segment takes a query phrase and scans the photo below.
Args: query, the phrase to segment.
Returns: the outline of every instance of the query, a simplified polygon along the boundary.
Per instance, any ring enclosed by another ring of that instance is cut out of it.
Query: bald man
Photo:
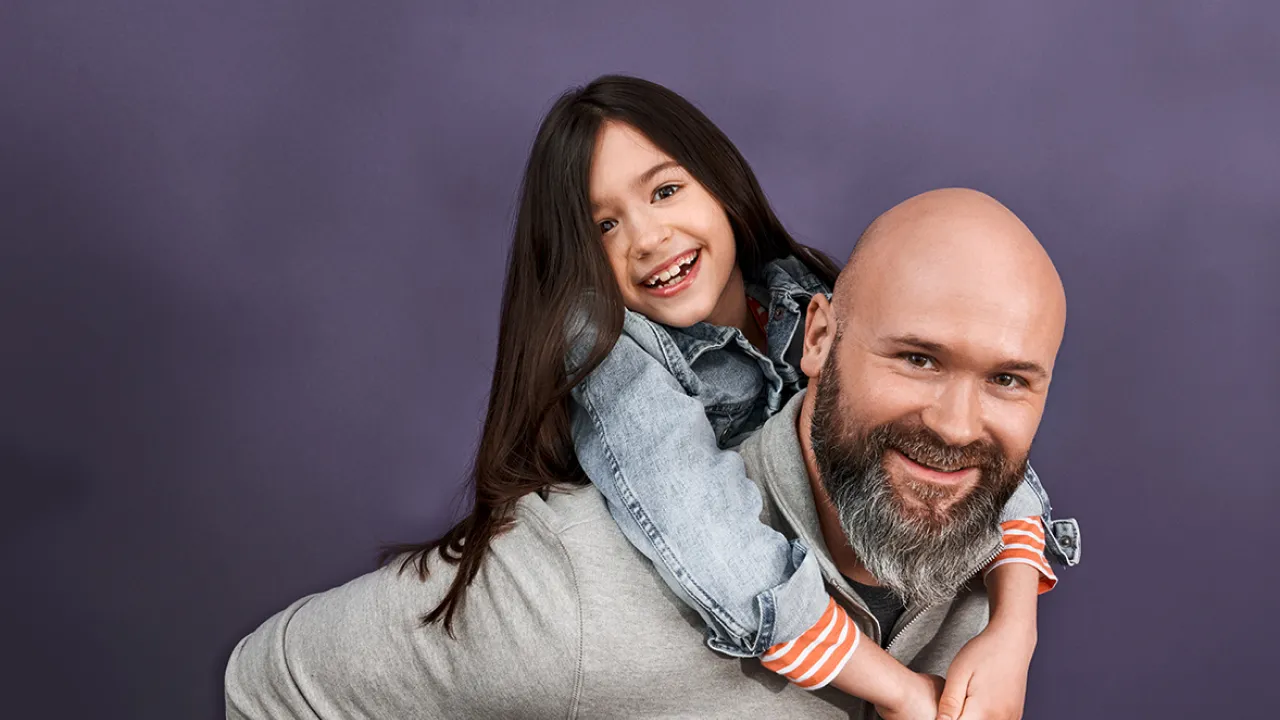
[[[813,295],[799,341],[808,385],[739,449],[749,475],[762,491],[762,521],[811,548],[831,594],[872,642],[882,645],[936,701],[937,686],[926,678],[946,675],[955,657],[988,623],[990,603],[978,573],[1000,548],[1000,511],[1026,517],[1042,513],[1041,497],[1020,482],[1043,410],[1066,315],[1063,289],[1051,262],[1027,228],[1001,204],[973,190],[941,190],[914,197],[880,216],[864,234],[831,296]],[[622,535],[593,485],[521,499],[513,529],[496,539],[449,637],[439,624],[423,626],[417,620],[443,597],[457,568],[435,559],[425,582],[392,564],[337,588],[299,600],[270,619],[236,646],[225,673],[228,718],[497,718],[714,717],[875,718],[875,707],[830,687],[808,693],[751,659],[731,659],[690,640],[705,624]],[[883,633],[876,615],[881,587],[917,600]],[[1074,524],[1053,528],[1048,541],[1073,540]]]

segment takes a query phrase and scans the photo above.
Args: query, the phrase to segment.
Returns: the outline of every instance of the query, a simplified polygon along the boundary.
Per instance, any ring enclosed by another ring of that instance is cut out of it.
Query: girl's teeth
[[[652,277],[646,284],[652,287],[668,282],[672,278],[678,276],[686,266],[690,265],[697,256],[696,251],[686,257],[675,262],[670,266]]]

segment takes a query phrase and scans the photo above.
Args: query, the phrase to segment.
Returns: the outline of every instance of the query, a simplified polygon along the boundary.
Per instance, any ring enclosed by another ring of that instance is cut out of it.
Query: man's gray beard
[[[950,497],[949,491],[931,485],[911,483],[914,496],[929,509],[910,508],[896,493],[884,467],[885,454],[895,433],[892,424],[876,427],[861,437],[845,428],[839,406],[838,366],[834,361],[838,340],[832,347],[817,387],[811,430],[811,440],[822,483],[839,516],[840,524],[857,558],[877,581],[897,594],[909,606],[934,604],[950,599],[995,554],[1000,542],[999,521],[1003,507],[1025,472],[1026,462],[1008,463],[1001,453],[999,467],[991,467],[998,449],[989,449],[988,467],[979,467],[982,474],[978,486],[944,512],[937,511],[937,502]]]
[[[948,522],[938,525],[904,514],[902,501],[897,497],[882,466],[875,466],[863,477],[831,477],[824,473],[823,483],[838,514],[841,527],[860,562],[880,584],[894,591],[909,606],[935,604],[951,598],[967,580],[991,558],[999,543],[998,521],[1001,508],[987,494],[959,507]]]

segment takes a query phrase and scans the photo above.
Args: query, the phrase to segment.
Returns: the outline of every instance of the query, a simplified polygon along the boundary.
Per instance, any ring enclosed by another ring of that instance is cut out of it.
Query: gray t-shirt
[[[425,583],[410,572],[398,575],[395,564],[298,601],[267,620],[234,648],[224,675],[227,718],[680,718],[725,718],[767,713],[794,718],[870,718],[874,714],[864,703],[829,688],[811,693],[797,688],[751,659],[734,659],[713,652],[701,642],[702,620],[673,594],[651,566],[620,534],[597,490],[589,486],[520,500],[514,528],[496,539],[456,619],[453,639],[438,625],[420,627],[418,618],[441,600],[456,569],[434,558]],[[834,566],[822,538],[796,431],[800,394],[740,449],[750,475],[763,488],[763,520],[791,537],[799,537],[817,554],[830,592],[873,641],[880,640],[875,620]],[[957,651],[986,624],[988,601],[977,581],[952,602],[926,609],[908,609],[918,616],[894,642],[890,653],[916,670],[943,674]],[[1037,511],[1038,501],[1031,497],[1027,515]]]

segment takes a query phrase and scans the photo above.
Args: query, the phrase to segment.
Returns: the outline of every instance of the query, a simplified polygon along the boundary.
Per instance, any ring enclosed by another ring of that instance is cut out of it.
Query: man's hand
[[[876,710],[883,720],[932,720],[936,717],[939,699],[945,680],[935,675],[911,673],[911,680],[902,690],[901,694],[892,705],[877,705]]]
[[[1019,720],[1022,716],[1025,698],[1027,676],[1036,641],[1034,632],[990,625],[985,630],[967,643],[956,656],[948,671],[944,689],[938,707],[937,720]]]

